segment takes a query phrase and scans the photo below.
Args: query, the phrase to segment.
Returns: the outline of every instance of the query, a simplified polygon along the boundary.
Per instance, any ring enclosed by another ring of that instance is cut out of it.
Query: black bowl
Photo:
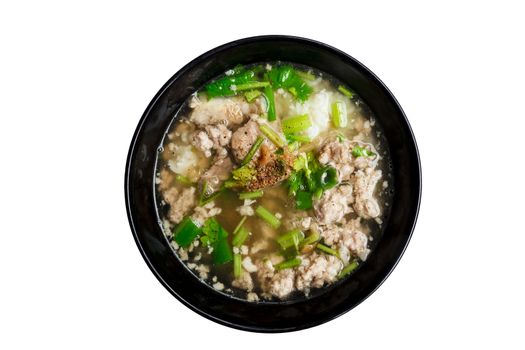
[[[306,39],[287,36],[261,36],[238,40],[216,48],[195,59],[180,70],[163,86],[146,109],[133,136],[127,160],[125,179],[125,192],[128,217],[138,247],[149,267],[158,279],[177,299],[196,312],[218,323],[243,330],[263,332],[282,332],[303,329],[323,323],[347,312],[364,300],[386,279],[398,262],[409,242],[418,214],[421,191],[421,173],[419,156],[415,140],[408,122],[401,108],[394,97],[382,82],[367,68],[347,54],[325,44]],[[382,237],[366,262],[351,277],[311,299],[282,303],[250,303],[229,297],[214,290],[195,278],[174,255],[162,232],[157,219],[154,196],[155,157],[163,135],[175,114],[187,97],[210,79],[239,64],[247,64],[265,61],[288,61],[313,67],[330,74],[354,89],[369,106],[384,130],[392,158],[395,192],[393,198],[390,217],[385,224]]]

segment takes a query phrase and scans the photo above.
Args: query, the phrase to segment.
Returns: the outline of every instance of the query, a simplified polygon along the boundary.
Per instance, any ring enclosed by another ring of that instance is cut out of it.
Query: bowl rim
[[[191,310],[204,317],[221,325],[240,330],[263,333],[276,333],[297,331],[313,327],[328,322],[345,314],[359,305],[371,296],[385,281],[397,266],[405,252],[412,237],[418,218],[421,204],[422,192],[422,171],[420,155],[416,140],[411,126],[402,107],[388,87],[374,73],[358,60],[345,52],[332,46],[319,41],[299,36],[285,35],[258,35],[234,40],[218,46],[196,57],[177,71],[173,76],[168,79],[151,100],[142,115],[133,134],[126,159],[124,189],[126,211],[130,227],[136,244],[145,262],[158,281],[179,301]],[[186,300],[166,282],[150,260],[138,236],[137,229],[134,222],[130,197],[130,169],[138,137],[149,114],[159,99],[174,82],[189,69],[199,62],[216,54],[239,45],[263,41],[273,41],[275,40],[284,40],[314,46],[320,49],[330,51],[345,60],[352,62],[367,75],[369,79],[374,80],[387,95],[391,98],[394,105],[398,110],[407,128],[408,134],[414,147],[415,160],[417,164],[416,168],[418,177],[417,190],[417,202],[414,211],[414,217],[405,242],[401,251],[386,274],[374,288],[360,300],[352,306],[330,316],[316,321],[282,329],[280,328],[270,329],[265,327],[249,326],[227,321],[206,312]]]

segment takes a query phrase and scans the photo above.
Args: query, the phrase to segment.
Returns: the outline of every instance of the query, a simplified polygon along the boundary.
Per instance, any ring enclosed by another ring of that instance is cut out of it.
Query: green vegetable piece
[[[243,216],[240,221],[236,227],[233,232],[234,235],[238,232],[243,225],[246,220],[247,220],[247,216]]]
[[[177,226],[173,236],[175,241],[180,247],[187,248],[201,232],[201,228],[189,217],[185,217],[181,223]]]
[[[316,79],[315,75],[313,75],[310,71],[306,72],[298,70],[296,72],[303,80],[312,81]]]
[[[241,200],[258,198],[262,197],[264,193],[263,190],[257,190],[259,191],[249,192],[244,192],[239,194],[239,199]]]
[[[263,88],[270,85],[270,83],[268,82],[259,82],[255,81],[253,82],[249,82],[241,84],[235,85],[234,84],[235,88],[234,90],[237,92],[239,91],[250,90],[259,88]]]
[[[352,261],[352,262],[342,269],[338,276],[338,279],[340,279],[348,275],[354,271],[359,265],[358,261],[356,260]]]
[[[299,115],[291,117],[286,118],[282,120],[282,126],[284,134],[291,134],[304,131],[308,129],[312,124],[312,123],[308,115]]]
[[[213,261],[215,265],[223,264],[229,262],[233,259],[233,254],[227,238],[228,234],[221,225],[218,234],[218,239],[214,247],[213,254]]]
[[[244,94],[247,101],[247,102],[251,103],[252,102],[263,93],[259,90],[252,90],[245,92],[245,94]]]
[[[207,204],[214,200],[220,195],[223,193],[223,190],[219,190],[213,193],[209,194],[209,185],[207,181],[204,181],[201,194],[199,200],[199,205],[202,206]]]
[[[244,244],[249,235],[249,232],[243,225],[234,236],[232,240],[232,245],[235,247],[239,247]]]
[[[210,83],[205,86],[205,90],[207,95],[210,99],[215,97],[222,96],[232,96],[236,94],[236,90],[233,90],[232,87],[234,84],[236,86],[254,82],[256,73],[254,70],[246,70],[242,67],[238,67],[233,70],[233,74],[225,76]]]
[[[332,104],[331,112],[332,122],[336,128],[344,128],[346,127],[348,122],[346,106],[343,101],[337,101]]]
[[[259,205],[256,210],[255,213],[262,219],[274,228],[277,229],[281,225],[281,221],[265,208],[263,206]]]
[[[233,270],[234,276],[235,278],[239,278],[241,276],[242,272],[241,255],[239,254],[234,254],[233,257]]]
[[[245,165],[238,168],[232,171],[232,176],[234,180],[235,180],[242,185],[245,185],[249,183],[253,178],[255,176],[256,170]]]
[[[325,190],[332,188],[338,184],[338,179],[337,170],[334,168],[330,166],[323,168],[320,172],[318,176],[319,180],[319,187]]]
[[[304,233],[297,229],[292,231],[291,231],[282,235],[277,238],[277,242],[280,246],[283,251],[285,251],[290,248],[294,248],[296,250],[298,249],[300,241],[304,240]]]
[[[320,233],[314,230],[311,230],[311,234],[300,242],[300,247],[313,244],[317,242],[321,239]]]
[[[264,90],[264,96],[266,100],[268,108],[267,112],[268,114],[268,121],[275,121],[276,119],[276,109],[275,105],[274,92],[271,86],[267,86]]]
[[[276,270],[281,270],[295,267],[300,265],[302,261],[301,258],[297,257],[294,258],[283,262],[282,262],[274,266]]]
[[[339,91],[346,96],[350,98],[354,98],[353,97],[355,93],[351,90],[347,88],[343,87],[345,86],[340,85],[338,88]]]
[[[297,142],[306,143],[311,142],[311,138],[310,137],[306,135],[292,134],[286,134],[285,136],[289,144],[293,142]]]
[[[355,145],[352,150],[352,154],[355,158],[363,156],[374,156],[375,154],[367,149],[359,146],[360,145]]]
[[[203,235],[201,238],[201,242],[205,245],[214,245],[218,239],[218,237],[220,229],[220,225],[217,220],[213,217],[208,219],[207,219],[202,227],[202,231]]]
[[[188,177],[178,174],[177,173],[175,180],[176,178],[176,181],[184,185],[189,186],[193,185],[194,184]]]
[[[244,158],[241,163],[241,166],[243,166],[247,164],[252,160],[254,156],[261,146],[264,141],[264,137],[260,136],[256,139],[256,140],[252,146],[249,151]]]
[[[276,145],[276,146],[281,148],[285,146],[285,142],[284,141],[279,134],[272,129],[269,125],[265,124],[261,124],[259,127],[261,131],[270,141]]]
[[[335,250],[327,246],[320,243],[319,242],[316,246],[316,248],[328,254],[335,256],[340,259],[340,257],[339,253]]]
[[[300,210],[308,210],[312,208],[312,195],[310,192],[302,191],[298,191],[295,198],[296,208]]]
[[[293,67],[289,65],[282,65],[280,66],[275,66],[267,73],[267,77],[270,81],[274,89],[282,88],[287,90],[297,99],[304,102],[308,99],[313,90],[301,77]]]

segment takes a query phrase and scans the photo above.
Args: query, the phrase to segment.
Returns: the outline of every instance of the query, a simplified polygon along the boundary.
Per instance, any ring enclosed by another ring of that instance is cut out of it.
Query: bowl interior
[[[128,217],[138,246],[144,258],[156,276],[169,291],[187,306],[204,316],[225,325],[246,330],[265,332],[291,331],[309,327],[325,322],[349,310],[361,302],[379,286],[395,266],[409,241],[417,216],[419,206],[421,185],[419,158],[414,138],[403,112],[391,93],[368,69],[344,53],[326,45],[305,39],[282,36],[267,36],[244,39],[221,46],[195,59],[173,76],[158,93],[147,108],[135,133],[128,157],[125,188]],[[329,73],[356,91],[368,105],[383,128],[391,154],[395,189],[389,220],[385,223],[382,237],[362,267],[348,279],[310,299],[284,303],[250,303],[231,298],[213,290],[193,276],[173,254],[158,224],[153,194],[154,190],[155,159],[162,137],[174,115],[189,95],[199,88],[207,81],[236,65],[279,60],[303,64]]]

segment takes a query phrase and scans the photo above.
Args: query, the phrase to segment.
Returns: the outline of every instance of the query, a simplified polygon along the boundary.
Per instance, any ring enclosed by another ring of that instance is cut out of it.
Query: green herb
[[[233,270],[234,276],[235,278],[239,278],[241,276],[242,270],[241,259],[241,255],[239,254],[234,254],[233,257]]]
[[[176,228],[173,236],[176,243],[181,247],[185,248],[189,246],[193,241],[200,233],[201,229],[198,224],[193,221],[191,217],[186,217]]]
[[[321,239],[320,233],[314,230],[311,230],[311,234],[300,242],[300,247],[313,244],[317,242]]]
[[[276,109],[275,105],[274,92],[271,86],[266,86],[264,90],[264,96],[266,100],[267,104],[268,121],[275,121],[276,119]]]
[[[235,89],[234,89],[236,92],[246,90],[250,90],[259,88],[263,88],[270,85],[270,83],[268,82],[260,82],[254,81],[256,82],[249,82],[241,84],[235,85]]]
[[[273,143],[278,147],[282,147],[281,148],[285,146],[285,143],[279,134],[272,129],[271,127],[266,124],[261,124],[259,127],[262,133]]]
[[[287,90],[294,95],[294,97],[301,101],[306,101],[312,92],[312,88],[306,83],[292,66],[288,65],[283,65],[279,66],[275,66],[266,74],[271,83],[274,89],[282,88]]]
[[[265,221],[274,228],[277,229],[281,224],[280,220],[276,217],[269,211],[265,208],[263,206],[259,205],[256,210],[255,212],[259,217]]]
[[[217,242],[220,228],[220,225],[217,220],[213,217],[208,219],[207,219],[202,227],[202,231],[203,235],[201,237],[201,242],[206,246],[214,245]]]
[[[351,273],[357,268],[359,264],[357,260],[352,261],[352,262],[342,269],[338,276],[339,279],[344,277]]]
[[[232,245],[235,247],[239,247],[244,244],[249,235],[249,231],[243,226],[241,226],[241,227],[238,231],[234,236],[232,240]]]
[[[375,154],[367,149],[359,146],[360,145],[355,145],[352,150],[352,154],[355,158],[363,156],[374,156]]]
[[[252,146],[249,151],[244,158],[241,163],[241,166],[243,166],[247,164],[252,160],[254,156],[261,146],[264,141],[264,137],[260,136],[258,136],[255,142]]]
[[[256,74],[254,70],[246,70],[242,67],[238,67],[234,69],[233,74],[225,76],[210,83],[205,86],[205,90],[207,94],[208,98],[212,98],[220,96],[232,96],[236,94],[236,91],[232,90],[232,86],[242,85],[243,84],[256,82]]]
[[[237,234],[237,233],[243,225],[247,218],[247,216],[243,216],[240,221],[236,227],[233,232],[234,235]]]
[[[355,93],[351,90],[347,88],[343,87],[345,86],[340,85],[338,88],[339,91],[346,96],[350,98],[354,98],[353,97]]]
[[[244,94],[247,101],[248,102],[250,103],[254,101],[257,97],[261,95],[263,93],[259,90],[251,90],[244,93]]]
[[[312,124],[312,123],[308,115],[299,115],[291,117],[286,118],[282,120],[282,129],[285,134],[291,134],[304,131],[308,129]]]
[[[332,188],[338,184],[338,179],[337,170],[330,166],[328,166],[321,169],[317,176],[318,177],[318,181],[319,187],[325,190]]]
[[[348,120],[347,118],[347,114],[346,105],[341,101],[337,101],[332,104],[331,111],[332,122],[336,128],[345,128],[347,125]]]
[[[221,226],[220,226],[218,234],[218,238],[215,244],[213,252],[213,260],[214,264],[223,264],[229,262],[233,259],[233,254],[230,246],[228,240],[228,234],[226,230]]]
[[[242,185],[246,185],[247,184],[254,178],[256,171],[256,170],[245,165],[233,170],[232,172],[232,176],[234,180],[235,180]]]
[[[194,184],[188,177],[178,174],[177,173],[175,180],[176,178],[176,181],[184,185],[185,185],[189,186]]]
[[[312,208],[312,195],[310,192],[302,191],[298,191],[295,197],[296,208],[302,210],[308,210]]]
[[[335,250],[327,246],[320,243],[319,242],[316,246],[316,248],[326,253],[337,257],[340,258],[340,257],[339,253]]]
[[[276,270],[281,270],[295,267],[300,265],[302,261],[301,258],[297,257],[291,259],[280,263],[274,266]]]
[[[340,143],[343,143],[345,139],[346,139],[344,135],[339,133],[338,135],[337,133],[337,138]]]
[[[263,190],[257,190],[259,191],[249,192],[244,192],[239,194],[239,198],[240,200],[251,199],[262,197],[264,193]]]

